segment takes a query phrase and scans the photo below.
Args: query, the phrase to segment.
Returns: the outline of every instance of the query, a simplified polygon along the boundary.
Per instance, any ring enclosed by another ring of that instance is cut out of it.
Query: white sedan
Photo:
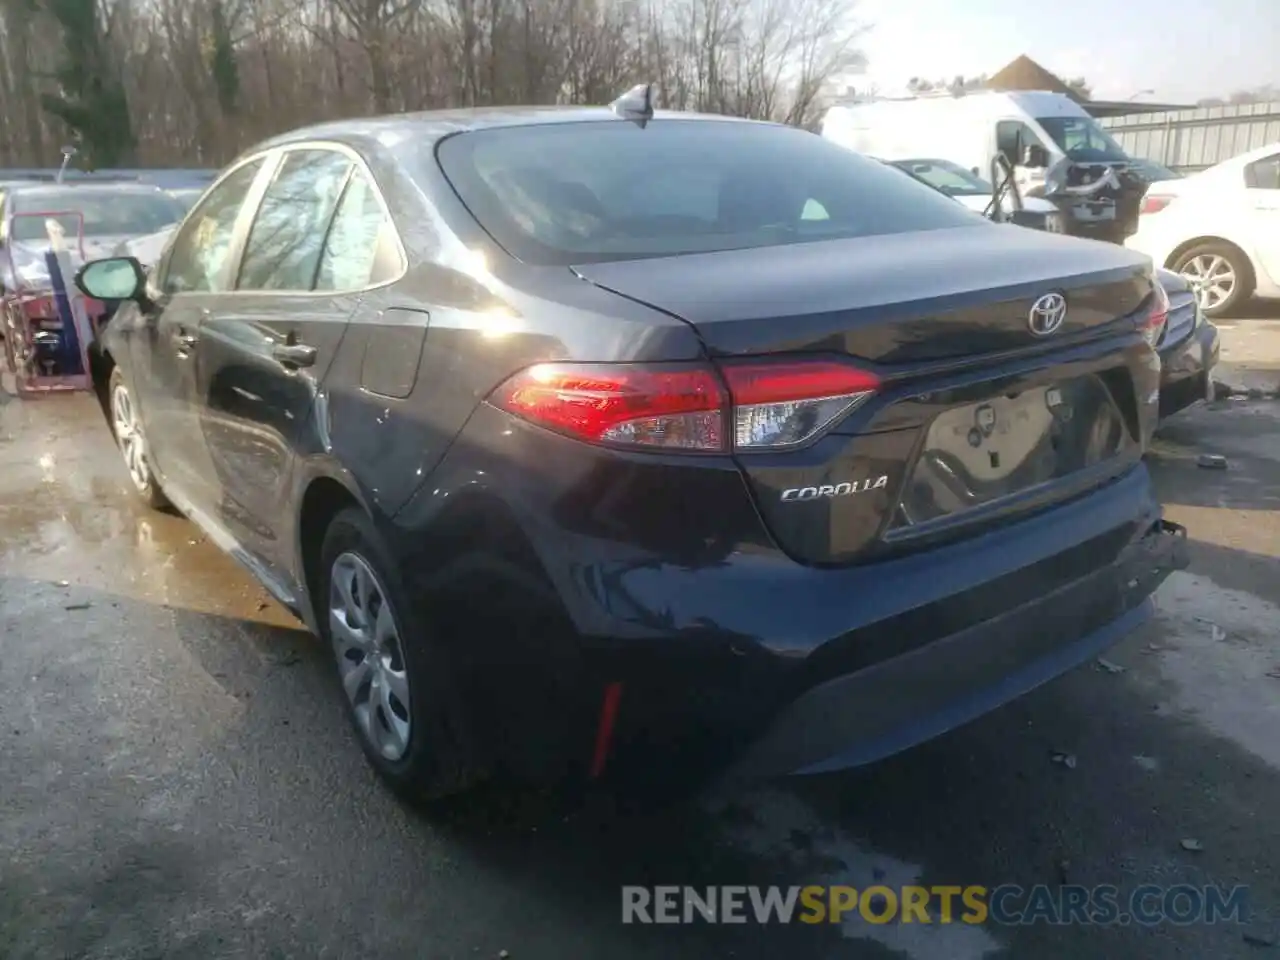
[[[1248,152],[1189,177],[1151,184],[1144,198],[1137,232],[1127,240],[1127,246],[1147,254],[1158,265],[1167,267],[1186,277],[1195,287],[1202,311],[1211,318],[1226,313],[1256,294],[1263,297],[1280,297],[1280,142]]]

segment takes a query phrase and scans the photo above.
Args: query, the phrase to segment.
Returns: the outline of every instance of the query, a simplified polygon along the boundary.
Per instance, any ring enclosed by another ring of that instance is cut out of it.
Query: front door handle
[[[186,354],[198,343],[199,337],[188,332],[183,328],[178,328],[172,335],[172,341],[179,353]]]
[[[311,366],[316,362],[317,352],[315,347],[310,345],[293,343],[286,343],[273,346],[272,351],[273,358],[283,366],[293,369]]]

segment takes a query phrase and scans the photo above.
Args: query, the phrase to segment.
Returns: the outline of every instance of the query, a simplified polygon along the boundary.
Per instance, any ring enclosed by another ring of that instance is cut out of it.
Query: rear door
[[[318,441],[305,433],[314,401],[343,338],[347,322],[369,288],[399,276],[399,256],[390,270],[379,262],[378,227],[385,213],[367,170],[356,154],[335,144],[297,146],[285,152],[248,232],[234,290],[206,321],[200,341],[200,391],[205,400],[201,421],[222,495],[216,513],[235,538],[277,575],[289,568],[288,545],[282,542],[293,465],[300,449],[312,449]]]
[[[263,156],[248,160],[228,173],[188,217],[154,277],[151,307],[142,313],[141,321],[131,343],[130,374],[142,408],[151,462],[164,478],[167,491],[205,513],[217,498],[208,451],[199,428],[196,350],[204,323],[234,280],[233,268],[246,225],[269,172]]]
[[[1280,152],[1250,163],[1245,171],[1247,208],[1245,215],[1249,222],[1253,249],[1273,284],[1280,285]]]

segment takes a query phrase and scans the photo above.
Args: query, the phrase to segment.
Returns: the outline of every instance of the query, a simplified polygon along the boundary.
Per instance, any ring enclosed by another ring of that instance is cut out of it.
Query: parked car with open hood
[[[1005,211],[997,211],[993,183],[952,161],[935,158],[908,158],[891,161],[896,166],[957,201],[969,209],[982,214],[993,214]],[[1053,232],[1064,232],[1063,218],[1055,205],[1040,197],[1021,197],[1022,208],[1043,218],[1044,228]]]
[[[610,109],[525,107],[421,114],[332,123],[273,138],[237,158],[186,219],[149,278],[127,257],[89,263],[77,280],[89,295],[128,300],[106,331],[111,422],[134,486],[150,503],[175,503],[328,642],[354,729],[370,762],[392,786],[418,798],[454,794],[488,773],[601,776],[614,752],[649,742],[704,744],[739,776],[822,770],[876,760],[960,724],[1093,658],[1149,616],[1152,590],[1186,560],[1180,528],[1163,520],[1142,457],[1157,417],[1159,365],[1154,349],[1169,306],[1146,258],[1123,248],[991,224],[899,172],[795,128],[728,118],[652,111],[649,88],[638,88]]]
[[[1063,94],[1047,91],[979,91],[958,93],[928,93],[902,98],[871,98],[833,105],[822,118],[822,135],[845,147],[890,161],[920,157],[945,157],[985,179],[998,159],[1010,165],[1023,198],[1043,197],[1057,207],[1068,234],[1120,243],[1136,229],[1139,205],[1147,182],[1118,143],[1078,103]]]

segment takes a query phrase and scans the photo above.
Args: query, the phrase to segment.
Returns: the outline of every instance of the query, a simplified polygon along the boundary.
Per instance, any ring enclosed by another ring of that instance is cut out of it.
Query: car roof
[[[1275,142],[1250,150],[1223,161],[1205,171],[1221,168],[1232,169],[1245,166],[1255,161],[1280,152],[1280,142]]]
[[[607,107],[559,106],[515,106],[458,109],[398,114],[367,118],[333,121],[297,129],[257,144],[243,156],[295,143],[320,140],[337,142],[356,148],[374,143],[391,149],[410,139],[419,144],[431,144],[455,133],[508,127],[591,122],[629,123]],[[654,113],[654,120],[712,120],[743,123],[761,123],[745,119],[712,114],[659,110]]]

